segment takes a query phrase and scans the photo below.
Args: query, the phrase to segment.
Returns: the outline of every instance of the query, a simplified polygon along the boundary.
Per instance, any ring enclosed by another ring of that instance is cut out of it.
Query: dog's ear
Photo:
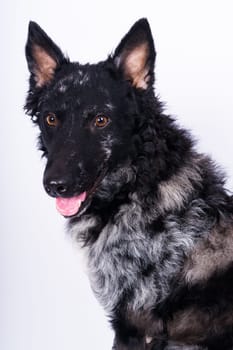
[[[156,54],[153,40],[149,24],[147,20],[143,18],[136,22],[130,30],[122,40],[119,45],[115,51],[113,58],[116,65],[121,71],[125,79],[131,82],[132,85],[137,88],[146,89],[153,84],[154,80],[154,66]]]
[[[63,62],[67,61],[63,54],[59,48],[47,35],[40,27],[37,23],[33,22],[29,23],[28,37],[26,45],[26,56],[29,70],[31,73],[31,78],[36,87],[42,87],[53,79],[54,74],[56,70]]]

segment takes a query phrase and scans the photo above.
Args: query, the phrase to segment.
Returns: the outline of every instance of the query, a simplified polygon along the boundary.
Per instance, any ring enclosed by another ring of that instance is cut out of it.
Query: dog
[[[96,64],[86,64],[72,63],[59,48],[35,22],[30,22],[26,50],[26,55],[30,76],[29,89],[25,106],[26,112],[40,129],[39,146],[47,160],[43,180],[45,191],[56,200],[56,208],[67,220],[70,234],[80,243],[87,257],[88,272],[92,289],[108,315],[115,334],[113,349],[118,350],[179,350],[233,350],[233,197],[226,191],[223,172],[209,157],[196,151],[193,139],[189,132],[178,126],[177,122],[164,111],[163,105],[154,93],[154,67],[156,55],[152,33],[147,19],[142,18],[134,24],[115,50],[106,60]]]

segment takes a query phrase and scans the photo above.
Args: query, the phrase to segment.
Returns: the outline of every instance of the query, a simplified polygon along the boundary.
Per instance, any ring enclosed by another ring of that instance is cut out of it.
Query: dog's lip
[[[69,198],[65,198],[57,197],[56,200],[56,205],[57,209],[61,215],[62,215],[66,218],[72,218],[78,216],[80,216],[87,208],[91,201],[91,199],[96,191],[100,183],[103,179],[107,172],[107,168],[103,167],[98,176],[93,186],[88,190],[84,191],[81,193],[73,196]],[[70,201],[70,208],[63,210],[63,205],[66,201]],[[62,205],[59,208],[59,200]]]

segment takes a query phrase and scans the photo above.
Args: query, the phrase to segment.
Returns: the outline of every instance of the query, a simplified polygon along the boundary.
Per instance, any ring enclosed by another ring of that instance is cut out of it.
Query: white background
[[[178,117],[180,124],[192,130],[199,142],[199,149],[212,155],[226,170],[233,179],[232,140],[233,124],[233,19],[233,1],[221,0],[217,1],[199,0],[105,1],[36,0],[6,0],[0,4],[0,41],[1,45],[0,62],[1,115],[0,142],[1,159],[0,186],[1,199],[0,286],[0,350],[64,350],[91,349],[110,350],[113,336],[103,312],[92,295],[79,252],[72,244],[65,233],[63,220],[55,210],[54,201],[45,194],[42,187],[43,162],[36,150],[36,139],[37,131],[22,111],[27,88],[28,73],[24,56],[24,48],[27,32],[27,26],[30,19],[37,21],[71,59],[83,62],[95,62],[106,57],[114,48],[133,23],[141,17],[148,17],[154,35],[156,48],[158,52],[156,70],[157,82],[156,91],[167,104],[167,111]],[[229,189],[233,190],[233,182],[230,178],[226,184]]]

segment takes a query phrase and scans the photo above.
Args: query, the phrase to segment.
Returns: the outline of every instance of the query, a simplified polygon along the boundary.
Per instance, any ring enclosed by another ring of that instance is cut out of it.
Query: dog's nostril
[[[50,193],[51,192],[51,188],[49,186],[45,186],[45,189],[47,193]]]
[[[57,193],[60,194],[64,194],[67,190],[67,186],[63,185],[58,185],[57,188]]]

